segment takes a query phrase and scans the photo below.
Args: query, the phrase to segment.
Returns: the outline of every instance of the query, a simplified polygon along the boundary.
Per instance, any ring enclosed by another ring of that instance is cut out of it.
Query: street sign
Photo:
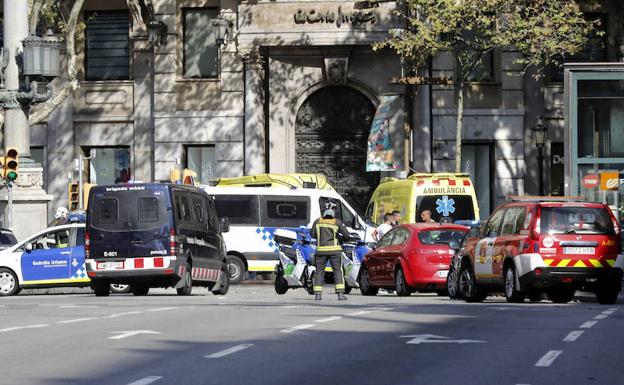
[[[420,335],[403,335],[398,337],[403,338],[412,338],[405,343],[409,344],[413,344],[436,343],[451,343],[455,344],[478,343],[484,343],[487,341],[480,340],[462,339],[458,339],[454,340],[449,337],[435,335],[429,334],[424,334]]]
[[[600,189],[605,191],[609,191],[618,190],[619,186],[619,171],[604,171],[600,173]]]
[[[597,187],[600,183],[600,179],[598,175],[592,174],[587,174],[589,175],[585,175],[582,179],[582,186],[587,189],[592,189]]]

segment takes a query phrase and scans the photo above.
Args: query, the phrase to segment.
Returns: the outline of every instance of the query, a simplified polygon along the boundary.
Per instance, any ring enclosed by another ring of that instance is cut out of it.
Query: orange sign
[[[619,186],[619,175],[618,171],[605,171],[600,173],[600,189],[607,191],[618,190]]]

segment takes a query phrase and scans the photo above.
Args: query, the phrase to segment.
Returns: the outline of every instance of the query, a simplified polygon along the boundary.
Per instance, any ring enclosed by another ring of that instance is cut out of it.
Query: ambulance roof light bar
[[[582,196],[508,196],[507,199],[513,202],[582,202],[586,199]]]

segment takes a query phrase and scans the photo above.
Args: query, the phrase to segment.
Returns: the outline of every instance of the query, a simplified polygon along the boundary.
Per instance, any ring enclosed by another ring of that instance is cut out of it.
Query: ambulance
[[[263,174],[236,178],[222,178],[212,185],[201,187],[214,199],[218,217],[228,217],[230,227],[224,238],[227,248],[227,260],[230,273],[230,282],[235,283],[241,282],[245,272],[274,272],[279,258],[279,250],[273,236],[275,229],[288,229],[307,233],[314,220],[321,216],[326,202],[332,200],[337,203],[336,217],[343,221],[351,233],[355,233],[363,240],[372,241],[374,228],[329,184],[324,176],[313,174]]]
[[[366,212],[365,217],[376,224],[382,223],[384,214],[399,210],[403,223],[415,223],[421,221],[421,213],[426,210],[431,211],[432,219],[438,222],[445,220],[453,222],[460,220],[464,221],[468,220],[473,221],[479,219],[479,210],[474,187],[468,174],[458,173],[436,173],[430,174],[418,173],[410,176],[405,179],[400,179],[388,177],[383,179],[371,196]]]

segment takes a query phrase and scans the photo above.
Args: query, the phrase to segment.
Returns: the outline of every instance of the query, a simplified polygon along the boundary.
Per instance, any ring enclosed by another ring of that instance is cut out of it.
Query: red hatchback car
[[[408,296],[414,291],[434,291],[441,295],[446,293],[446,278],[453,251],[450,247],[451,242],[458,244],[469,228],[465,226],[450,224],[425,223],[399,225],[388,232],[380,239],[376,247],[368,253],[363,260],[359,278],[360,291],[364,295],[376,295],[380,288],[396,290],[398,296]]]

